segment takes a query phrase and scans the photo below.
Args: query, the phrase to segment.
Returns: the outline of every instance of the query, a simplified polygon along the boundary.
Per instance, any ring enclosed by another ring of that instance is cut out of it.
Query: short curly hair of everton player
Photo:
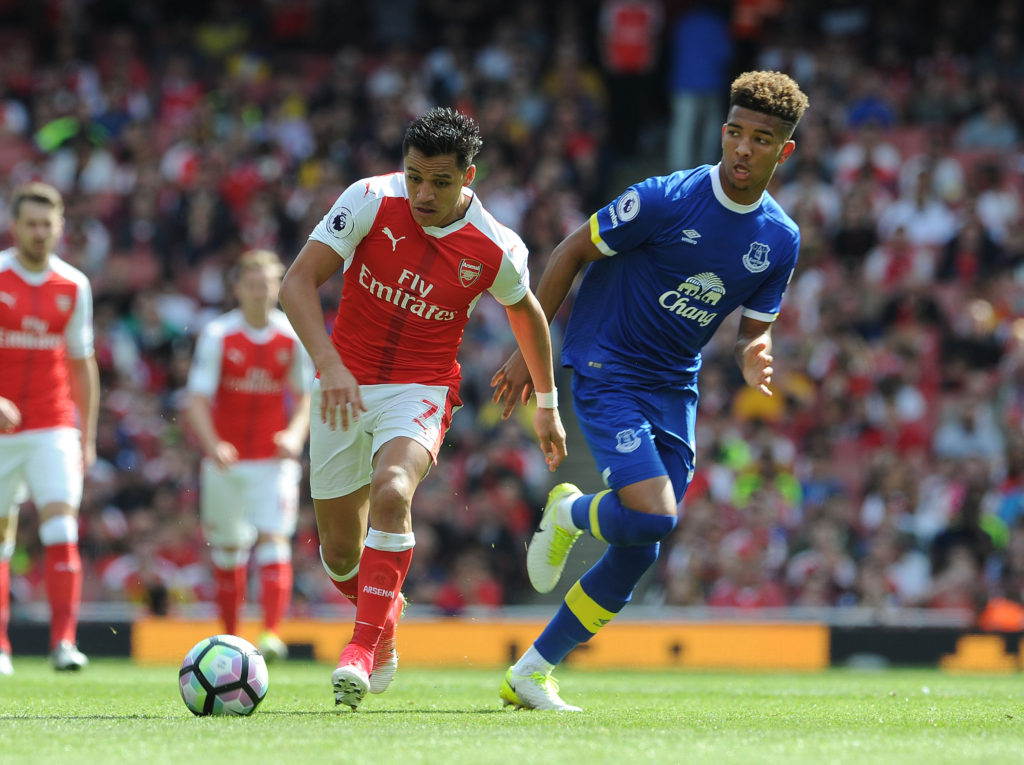
[[[741,74],[732,82],[730,92],[730,107],[737,106],[779,118],[786,126],[790,137],[809,104],[809,100],[796,82],[786,74],[775,71],[752,71]]]
[[[403,156],[407,155],[410,149],[414,148],[428,158],[448,154],[454,154],[459,168],[464,171],[470,166],[483,144],[477,123],[470,117],[456,110],[445,107],[435,107],[409,125],[405,133],[402,148]]]

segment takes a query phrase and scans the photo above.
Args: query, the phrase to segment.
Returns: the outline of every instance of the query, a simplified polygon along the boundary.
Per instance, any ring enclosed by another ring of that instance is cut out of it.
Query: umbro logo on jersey
[[[388,226],[383,228],[383,233],[391,240],[392,244],[393,252],[396,251],[398,242],[406,238],[407,236],[395,237]]]
[[[701,237],[700,233],[692,229],[687,229],[682,232],[683,235],[680,241],[693,245],[697,244],[697,240]]]

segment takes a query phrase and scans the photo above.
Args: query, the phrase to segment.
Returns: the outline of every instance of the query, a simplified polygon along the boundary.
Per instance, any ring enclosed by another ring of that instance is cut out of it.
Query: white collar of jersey
[[[274,332],[274,322],[273,315],[270,316],[267,325],[263,327],[255,327],[248,322],[240,307],[234,310],[243,333],[251,340],[258,344],[264,343],[271,338]]]
[[[51,271],[54,255],[52,254],[48,257],[47,266],[40,271],[31,271],[24,267],[18,259],[15,248],[11,247],[1,253],[10,259],[12,269],[26,282],[34,286],[38,286],[48,279]]]
[[[713,190],[717,200],[725,207],[732,211],[743,214],[752,212],[759,208],[763,200],[764,192],[756,203],[748,205],[742,205],[730,199],[726,194],[722,186],[720,176],[720,163],[713,166],[710,172],[710,177]]]
[[[470,222],[471,215],[475,212],[473,203],[476,198],[475,192],[470,187],[463,187],[463,193],[469,197],[469,203],[462,217],[444,226],[432,226],[422,227],[427,234],[438,238],[446,236],[459,230]]]

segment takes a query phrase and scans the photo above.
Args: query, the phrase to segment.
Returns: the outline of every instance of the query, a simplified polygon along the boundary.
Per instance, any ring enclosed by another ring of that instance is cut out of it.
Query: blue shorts
[[[696,382],[686,387],[660,387],[648,390],[635,386],[629,387],[574,373],[572,379],[572,389],[575,411],[582,431],[606,485],[613,491],[645,479],[667,475],[672,483],[677,502],[681,500],[692,478],[695,459],[695,425],[698,397]]]

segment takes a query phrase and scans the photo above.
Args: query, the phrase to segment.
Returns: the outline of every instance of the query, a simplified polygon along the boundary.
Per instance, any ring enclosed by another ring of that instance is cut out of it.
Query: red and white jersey
[[[67,359],[89,358],[93,353],[92,296],[87,276],[52,253],[46,268],[40,272],[28,271],[17,261],[15,249],[0,251],[0,395],[14,402],[20,410],[22,420],[18,431],[69,426],[76,426],[76,413],[71,396]]]
[[[236,309],[220,316],[208,323],[199,336],[187,383],[187,391],[209,398],[214,427],[219,437],[233,445],[242,460],[268,459],[276,456],[273,434],[285,429],[289,419],[289,395],[309,393],[314,374],[312,363],[283,312],[272,309],[268,326],[260,329],[248,325],[240,309]]]
[[[502,305],[514,305],[529,293],[528,250],[517,234],[495,221],[468,187],[462,191],[471,201],[464,217],[444,227],[422,227],[412,218],[403,172],[361,180],[347,188],[309,237],[332,247],[344,261],[344,287],[331,338],[346,366],[360,384],[411,383],[448,386],[456,395],[461,377],[457,354],[468,317],[483,291],[488,290]]]

